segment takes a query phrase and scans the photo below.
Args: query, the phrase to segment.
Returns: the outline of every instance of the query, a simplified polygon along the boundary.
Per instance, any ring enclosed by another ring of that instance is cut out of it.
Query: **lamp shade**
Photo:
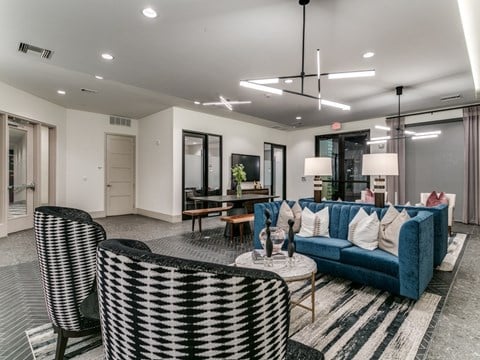
[[[362,175],[371,175],[375,176],[384,175],[398,175],[398,157],[396,153],[377,153],[375,154],[364,154],[363,157],[362,171]]]
[[[305,158],[304,172],[304,176],[319,176],[323,175],[325,176],[332,175],[331,157],[312,157],[310,158]]]

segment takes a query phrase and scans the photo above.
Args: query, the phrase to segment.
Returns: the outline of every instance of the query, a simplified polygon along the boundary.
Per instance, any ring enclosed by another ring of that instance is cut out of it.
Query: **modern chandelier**
[[[378,137],[373,137],[367,141],[367,145],[380,144],[384,144],[391,140],[410,138],[413,140],[418,140],[438,137],[441,133],[441,131],[437,130],[426,132],[416,132],[408,130],[403,129],[400,125],[400,119],[401,115],[400,106],[400,99],[403,92],[403,86],[398,86],[395,88],[398,99],[398,114],[396,118],[398,122],[396,128],[391,128],[387,126],[379,125],[375,125],[376,129],[384,130],[388,132],[393,131],[391,132],[398,134],[395,136],[389,135]]]
[[[350,110],[351,106],[344,104],[328,100],[322,97],[321,90],[321,77],[325,76],[329,79],[338,79],[375,76],[375,69],[368,70],[341,72],[321,73],[320,62],[320,49],[316,50],[316,59],[317,69],[316,73],[308,74],[305,73],[305,32],[306,6],[311,0],[299,0],[299,4],[303,7],[303,19],[302,42],[301,74],[296,75],[281,76],[270,78],[264,78],[241,80],[240,86],[268,93],[279,95],[286,93],[297,95],[317,100],[318,102],[318,108],[320,111],[323,105],[338,108],[342,110]],[[293,90],[269,86],[268,85],[279,84],[282,80],[286,83],[292,83],[294,79],[301,79],[300,91],[293,91]],[[304,86],[306,78],[312,78],[316,79],[318,87],[318,93],[314,94],[309,94],[304,91]]]

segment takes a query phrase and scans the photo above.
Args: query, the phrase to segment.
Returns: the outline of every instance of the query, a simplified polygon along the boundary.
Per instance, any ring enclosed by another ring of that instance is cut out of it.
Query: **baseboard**
[[[102,218],[106,217],[106,212],[104,211],[95,211],[93,212],[89,212],[90,216],[94,219],[98,218]]]
[[[180,215],[169,215],[153,211],[137,208],[137,214],[140,215],[160,220],[172,223],[177,223],[182,222],[182,216]]]

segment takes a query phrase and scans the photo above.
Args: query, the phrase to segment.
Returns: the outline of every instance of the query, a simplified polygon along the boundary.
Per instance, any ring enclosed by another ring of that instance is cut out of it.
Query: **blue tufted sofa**
[[[413,212],[421,210],[430,212],[433,214],[434,228],[434,257],[433,266],[436,267],[441,264],[448,250],[448,205],[442,204],[434,207],[412,206],[404,206],[398,205],[394,207],[401,212],[404,208],[409,212],[413,211]],[[308,203],[314,202],[313,198],[305,198],[299,199],[299,203],[303,208],[307,202]],[[344,204],[357,205],[361,205],[364,207],[374,207],[373,204],[358,203],[350,202],[341,202]],[[324,201],[325,204],[337,204],[340,202],[334,201]]]
[[[296,252],[309,256],[316,261],[319,272],[347,278],[353,281],[386,290],[392,293],[418,300],[433,276],[433,216],[431,212],[407,209],[411,219],[404,223],[400,231],[399,252],[398,257],[379,249],[371,251],[363,249],[354,245],[347,240],[348,232],[348,225],[362,206],[369,215],[375,210],[381,220],[387,209],[378,208],[350,203],[340,203],[334,202],[328,203],[302,202],[302,209],[306,206],[315,213],[328,205],[330,222],[329,226],[330,238],[322,237],[303,237],[295,235]],[[255,204],[254,211],[254,248],[262,248],[258,236],[265,223],[264,210],[269,209],[273,227],[277,222],[281,201],[267,203]],[[294,201],[288,201],[289,205],[293,207]]]

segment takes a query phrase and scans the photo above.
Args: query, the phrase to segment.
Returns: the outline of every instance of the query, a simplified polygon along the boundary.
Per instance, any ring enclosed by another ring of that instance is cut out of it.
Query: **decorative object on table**
[[[322,181],[321,176],[331,176],[332,174],[331,157],[312,157],[310,158],[305,158],[304,169],[304,176],[314,176],[314,179],[313,183],[314,187],[314,198],[315,202],[321,202],[322,194]]]
[[[265,250],[267,258],[271,258],[273,251],[273,244],[271,238],[271,231],[270,229],[271,221],[272,220],[268,219],[266,221],[266,231]]]
[[[290,265],[292,265],[293,257],[295,251],[294,238],[294,234],[293,227],[295,222],[293,219],[289,219],[288,222],[289,229],[288,234],[288,243],[287,250],[289,262]]]
[[[306,6],[311,0],[298,0],[303,9],[303,28],[302,47],[301,70],[300,74],[294,75],[279,76],[274,78],[266,78],[248,79],[240,81],[240,86],[253,89],[267,93],[281,95],[285,92],[291,94],[317,100],[318,102],[318,110],[321,110],[322,105],[333,107],[346,111],[350,110],[350,106],[322,98],[321,93],[321,77],[326,75],[328,79],[338,79],[362,77],[367,77],[376,75],[374,69],[356,71],[323,73],[320,70],[320,50],[317,48],[316,57],[316,73],[310,74],[305,74],[305,32]],[[289,87],[282,88],[266,86],[272,84],[282,84],[288,80],[291,82],[296,79],[300,79],[300,91],[294,91]],[[309,78],[316,81],[316,91],[312,94],[304,93],[304,81]]]
[[[270,225],[269,230],[270,236],[270,240],[272,244],[273,249],[271,254],[275,254],[280,252],[285,241],[286,235],[285,231],[278,227],[271,227]],[[267,235],[267,227],[260,232],[259,237],[261,244],[266,252],[266,245],[268,236]],[[269,224],[271,225],[271,220]]]
[[[242,164],[236,164],[231,168],[233,178],[235,179],[236,187],[236,193],[237,197],[241,197],[242,193],[242,189],[241,184],[244,181],[246,181],[246,173],[244,169],[244,165]]]
[[[385,199],[386,181],[385,176],[398,176],[398,157],[396,153],[377,153],[373,154],[364,154],[362,161],[362,175],[376,176],[374,182],[375,206],[378,207],[384,207],[385,203]]]

